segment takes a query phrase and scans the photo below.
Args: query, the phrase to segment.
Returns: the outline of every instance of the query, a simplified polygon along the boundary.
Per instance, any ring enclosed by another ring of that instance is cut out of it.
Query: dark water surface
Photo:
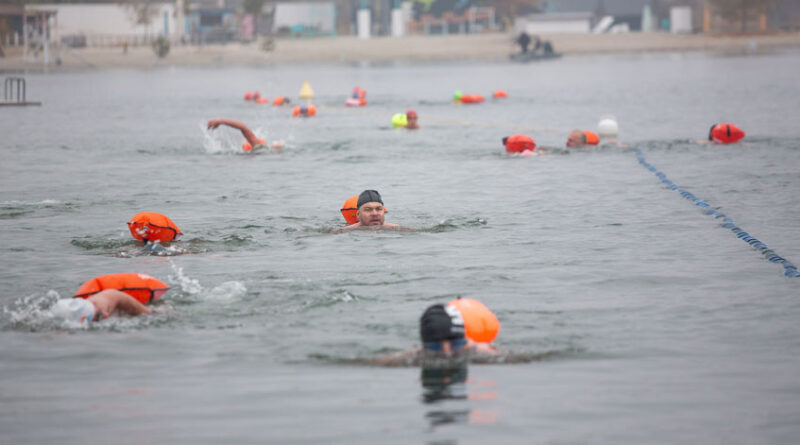
[[[795,443],[800,433],[800,279],[784,277],[782,270],[639,165],[632,150],[615,147],[519,158],[503,155],[500,138],[516,131],[531,134],[540,146],[562,147],[571,128],[593,128],[601,114],[619,118],[621,137],[674,182],[714,206],[789,261],[800,262],[800,129],[797,125],[800,57],[796,52],[749,57],[667,54],[578,57],[537,64],[169,69],[27,76],[29,98],[45,102],[41,108],[0,109],[0,344],[0,429],[4,443],[447,443]],[[419,369],[358,366],[352,361],[403,349],[418,342],[418,317],[426,306],[460,296],[480,299],[496,313],[503,324],[497,345],[529,360],[528,364],[471,365],[462,398],[424,403]],[[83,330],[49,319],[46,308],[93,276],[117,272],[146,272],[173,285],[151,317],[109,319]],[[343,223],[338,210],[346,198],[368,188],[380,190],[388,208],[387,221],[423,229],[414,233],[329,233]],[[168,214],[186,234],[167,257],[137,256],[125,223],[141,210]],[[292,120],[288,109],[243,102],[243,93],[257,88],[265,96],[295,95],[306,78],[317,92],[318,117]],[[263,138],[287,142],[282,153],[237,154],[242,137],[227,128],[208,135],[203,126],[211,117],[243,120]],[[749,133],[745,142],[731,146],[698,145],[712,123],[734,121]],[[487,95],[499,87],[510,92],[506,101],[459,107],[448,104],[454,90]],[[411,107],[419,112],[422,131],[412,132],[388,129],[391,115]],[[368,107],[348,110],[341,105],[356,84],[367,90]]]

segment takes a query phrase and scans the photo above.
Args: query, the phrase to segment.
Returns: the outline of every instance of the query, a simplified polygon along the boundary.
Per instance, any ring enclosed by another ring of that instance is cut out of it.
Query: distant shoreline
[[[121,47],[99,48],[55,48],[51,50],[51,64],[45,68],[41,55],[35,60],[23,60],[20,48],[4,48],[7,57],[0,58],[0,73],[77,71],[113,68],[204,67],[237,66],[267,66],[285,64],[344,64],[406,62],[417,63],[457,61],[507,61],[509,54],[518,50],[510,33],[487,33],[483,34],[432,36],[409,36],[401,38],[379,37],[363,40],[351,36],[330,38],[276,39],[274,49],[268,52],[262,51],[257,43],[196,46],[173,46],[166,58],[158,60],[150,47],[129,47],[126,55]],[[730,54],[749,54],[785,48],[800,48],[800,32],[750,35],[712,35],[708,34],[674,35],[665,33],[593,34],[563,34],[540,36],[547,40],[551,40],[556,50],[567,56],[588,54],[705,51]],[[53,62],[59,57],[62,63],[59,67]]]

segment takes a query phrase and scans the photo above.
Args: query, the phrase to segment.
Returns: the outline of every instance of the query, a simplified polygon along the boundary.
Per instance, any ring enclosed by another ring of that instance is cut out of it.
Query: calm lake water
[[[354,444],[693,443],[794,444],[800,436],[800,279],[784,277],[783,270],[640,165],[632,149],[609,147],[521,158],[504,155],[500,139],[516,131],[532,135],[540,146],[561,147],[572,128],[593,129],[600,115],[616,115],[622,139],[677,184],[712,205],[789,261],[800,262],[800,128],[797,124],[800,56],[796,51],[744,57],[675,53],[573,57],[537,64],[470,64],[126,70],[27,76],[29,98],[45,103],[38,108],[0,109],[0,345],[0,428],[4,443],[341,443]],[[419,316],[426,306],[459,296],[477,298],[495,311],[503,325],[496,345],[531,360],[522,364],[470,365],[462,398],[425,403],[419,369],[360,366],[353,362],[417,344]],[[109,319],[82,330],[50,320],[47,307],[93,276],[119,272],[149,273],[173,286],[150,317]],[[389,222],[423,229],[414,233],[329,233],[343,222],[338,210],[346,198],[370,187],[382,192]],[[186,234],[167,257],[137,256],[125,222],[141,210],[167,213]],[[314,87],[319,113],[312,119],[292,119],[288,109],[243,102],[243,93],[257,89],[265,96],[296,95],[304,78]],[[238,154],[242,136],[227,128],[207,134],[204,124],[211,118],[241,119],[265,139],[286,141],[282,153]],[[732,146],[699,145],[711,124],[729,121],[748,132],[746,141]],[[494,89],[508,90],[508,100],[458,107],[448,103],[454,90],[489,96]],[[415,108],[423,128],[416,132],[389,129],[391,114]],[[343,101],[356,85],[367,90],[368,107],[348,110]]]

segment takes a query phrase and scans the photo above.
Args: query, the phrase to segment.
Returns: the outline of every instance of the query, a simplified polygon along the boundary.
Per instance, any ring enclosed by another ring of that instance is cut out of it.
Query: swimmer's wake
[[[676,191],[699,207],[703,208],[706,215],[713,215],[715,219],[723,218],[723,222],[721,226],[731,230],[736,236],[749,244],[757,250],[761,252],[764,257],[771,262],[782,264],[784,271],[784,276],[792,278],[800,277],[800,273],[794,264],[779,255],[765,244],[749,234],[742,229],[729,217],[717,210],[711,207],[711,205],[675,184],[662,172],[646,161],[641,150],[637,148],[634,150],[637,156],[638,162],[644,167],[652,172],[666,185],[671,189]]]

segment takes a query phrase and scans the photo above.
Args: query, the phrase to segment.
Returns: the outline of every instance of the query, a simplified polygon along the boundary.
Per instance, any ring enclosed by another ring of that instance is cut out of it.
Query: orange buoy
[[[127,293],[143,304],[158,300],[170,288],[167,284],[155,278],[145,274],[129,273],[118,273],[99,276],[91,279],[82,284],[75,294],[74,298],[87,298],[94,294],[104,290],[113,289]]]
[[[460,98],[461,103],[467,103],[471,104],[484,102],[485,98],[481,95],[478,95],[466,94],[461,96],[461,100]]]
[[[493,93],[493,97],[496,98],[507,98],[508,96],[507,92],[506,92],[502,90],[498,90]]]
[[[255,103],[260,104],[270,103],[268,98],[260,97],[256,99],[255,98]]]
[[[293,116],[296,117],[300,116],[307,117],[316,116],[316,107],[313,105],[302,105],[300,106],[295,106],[292,111]]]
[[[583,131],[584,136],[585,134],[586,144],[589,145],[598,145],[599,143],[599,137],[596,133],[586,130],[588,131]]]
[[[253,94],[252,92],[248,92],[244,94],[244,100],[248,101],[253,99]]]
[[[284,96],[277,96],[273,101],[273,105],[276,106],[288,105],[291,102],[289,98],[287,98]]]
[[[243,150],[248,152],[252,150],[253,146],[247,141],[242,144],[242,148]],[[257,141],[259,145],[267,146],[267,142],[263,139],[257,137]]]
[[[497,337],[500,328],[500,324],[496,316],[484,305],[480,302],[476,300],[468,298],[459,298],[449,301],[448,305],[455,307],[461,315],[464,322],[465,330],[465,336],[472,341],[479,343],[490,343]]]
[[[140,241],[149,241],[170,242],[178,239],[183,235],[171,219],[162,214],[153,212],[143,212],[134,215],[128,223],[130,232],[134,238]]]
[[[340,210],[345,220],[348,224],[354,224],[358,222],[357,209],[358,195],[354,195],[347,199],[342,206]]]
[[[506,147],[506,151],[509,153],[521,153],[527,150],[532,152],[536,146],[535,141],[529,136],[521,134],[515,134],[503,139],[503,142]]]
[[[722,123],[720,124],[713,124],[709,132],[709,140],[721,144],[728,144],[737,142],[745,137],[745,132],[733,124],[727,123]]]

